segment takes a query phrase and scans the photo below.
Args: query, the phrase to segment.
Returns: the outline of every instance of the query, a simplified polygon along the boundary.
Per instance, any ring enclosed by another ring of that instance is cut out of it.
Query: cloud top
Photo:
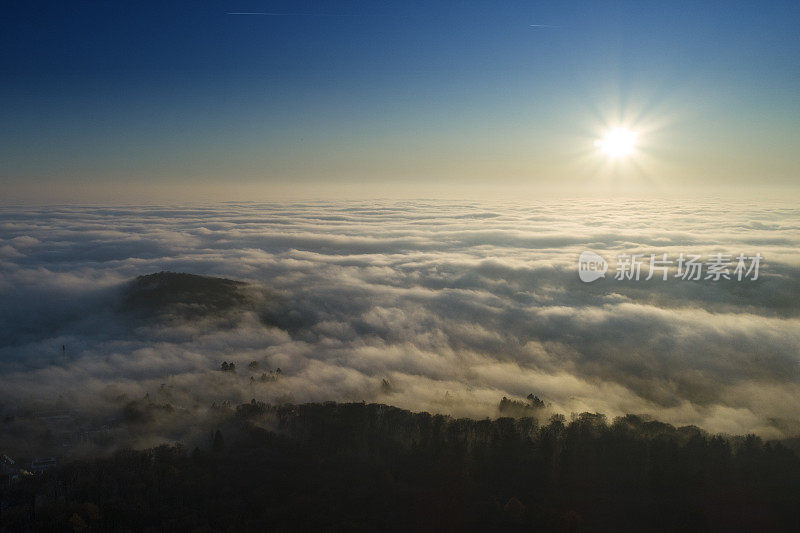
[[[103,409],[148,393],[185,408],[225,401],[267,401],[376,400],[404,407],[473,416],[494,416],[500,397],[523,398],[533,392],[562,412],[650,413],[675,424],[697,424],[714,431],[779,435],[798,432],[799,423],[798,356],[800,325],[800,211],[786,206],[712,202],[561,201],[532,205],[431,202],[250,204],[244,203],[166,207],[96,207],[0,208],[0,389],[5,407],[66,398],[88,409]],[[213,312],[167,320],[136,320],[118,311],[130,279],[164,270],[245,281],[248,304],[214,307]],[[759,280],[751,282],[614,281],[614,261],[619,253],[666,253],[675,258],[680,253],[761,253],[765,258]],[[611,266],[604,279],[582,284],[576,262],[585,249],[601,253]],[[237,372],[220,372],[221,362],[236,362]],[[269,376],[276,368],[283,370],[279,380]]]

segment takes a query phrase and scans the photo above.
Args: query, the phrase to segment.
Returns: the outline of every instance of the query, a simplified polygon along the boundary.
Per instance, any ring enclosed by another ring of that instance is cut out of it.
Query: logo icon
[[[585,251],[580,254],[578,264],[578,273],[582,282],[592,282],[600,278],[604,278],[605,274],[608,269],[608,264],[604,258],[595,252],[589,251]]]

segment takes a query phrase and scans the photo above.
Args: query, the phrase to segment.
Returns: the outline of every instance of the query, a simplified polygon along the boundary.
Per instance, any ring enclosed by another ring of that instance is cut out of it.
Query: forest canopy
[[[217,406],[222,415],[204,445],[190,450],[178,443],[139,451],[124,449],[106,457],[74,461],[36,476],[28,476],[3,493],[2,527],[8,530],[35,529],[89,531],[119,530],[246,531],[314,529],[341,530],[549,530],[553,531],[796,530],[800,524],[800,459],[789,447],[753,436],[729,437],[710,435],[694,426],[679,427],[632,414],[609,421],[601,414],[554,415],[540,422],[533,416],[476,420],[413,412],[381,404],[341,403],[272,405],[254,401],[234,407]]]

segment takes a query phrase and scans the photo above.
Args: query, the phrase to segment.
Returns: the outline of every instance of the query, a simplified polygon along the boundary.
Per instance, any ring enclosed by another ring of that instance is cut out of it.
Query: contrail
[[[288,13],[266,12],[226,12],[226,15],[245,15],[268,16],[299,16],[322,17],[340,17],[355,16],[353,15],[341,14],[319,13]]]
[[[541,24],[529,24],[529,27],[544,28],[561,28],[562,26],[553,25]]]

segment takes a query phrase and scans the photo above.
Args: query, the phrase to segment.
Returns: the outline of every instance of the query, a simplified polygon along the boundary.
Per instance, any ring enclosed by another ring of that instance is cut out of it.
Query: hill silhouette
[[[185,273],[163,271],[157,273],[139,276],[130,282],[124,289],[121,311],[138,315],[176,315],[186,318],[218,313],[249,305],[250,299],[244,291],[246,283],[228,279]]]

